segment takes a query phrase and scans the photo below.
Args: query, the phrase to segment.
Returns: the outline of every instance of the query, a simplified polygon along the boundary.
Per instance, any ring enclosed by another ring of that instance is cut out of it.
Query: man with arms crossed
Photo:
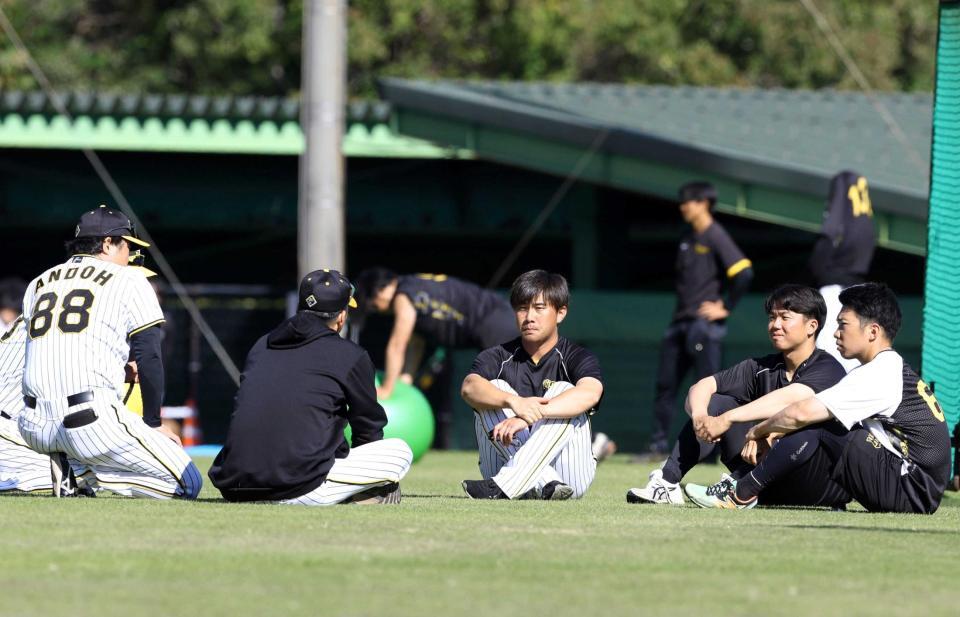
[[[652,471],[646,487],[629,489],[627,502],[680,505],[685,503],[679,482],[689,470],[709,455],[714,442],[720,441],[722,460],[732,472],[710,488],[688,484],[686,490],[692,497],[699,493],[710,494],[733,484],[756,464],[752,452],[745,452],[747,461],[741,457],[750,423],[769,417],[790,403],[801,400],[836,384],[846,373],[833,357],[816,347],[817,334],[821,330],[826,310],[825,301],[814,288],[789,284],[780,287],[769,295],[764,305],[768,318],[768,334],[775,353],[757,358],[750,358],[697,382],[688,392],[686,407],[692,418],[683,428],[670,456],[661,468]],[[819,459],[797,471],[797,477],[809,478],[806,491],[787,490],[796,478],[777,484],[782,490],[772,490],[764,497],[765,502],[783,505],[840,505],[850,501],[843,491],[828,479],[828,471]]]
[[[534,269],[518,277],[512,286],[510,298],[521,337],[485,350],[478,355],[462,386],[461,396],[475,411],[475,426],[480,457],[479,464],[482,480],[465,480],[462,485],[467,495],[474,499],[502,499],[535,498],[557,500],[583,497],[594,477],[596,466],[591,447],[590,415],[595,412],[604,391],[598,359],[592,353],[560,336],[557,327],[567,315],[570,291],[564,276]]]
[[[891,346],[901,324],[901,313],[895,294],[884,284],[866,283],[846,288],[839,296],[843,307],[838,317],[837,345],[844,358],[854,358],[863,363],[833,387],[814,396],[792,404],[750,430],[747,437],[762,446],[770,435],[786,435],[776,442],[757,467],[728,490],[697,505],[733,509],[751,508],[770,486],[817,455],[825,455],[832,464],[832,478],[870,512],[934,513],[940,504],[950,470],[950,441],[942,409],[930,389]]]

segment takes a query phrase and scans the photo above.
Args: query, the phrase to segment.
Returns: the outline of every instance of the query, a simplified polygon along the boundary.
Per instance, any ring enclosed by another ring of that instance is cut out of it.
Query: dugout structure
[[[948,424],[952,429],[960,418],[960,356],[952,329],[960,299],[960,178],[960,28],[960,0],[941,0],[934,103],[928,229],[928,245],[924,308],[923,312],[922,375],[934,388],[937,397],[944,409]]]

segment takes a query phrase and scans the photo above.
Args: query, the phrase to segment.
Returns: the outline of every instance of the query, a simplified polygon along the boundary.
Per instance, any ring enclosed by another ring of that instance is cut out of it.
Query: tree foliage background
[[[377,77],[446,78],[612,82],[801,88],[856,88],[854,83],[799,0],[354,0],[349,3],[349,88],[352,97],[374,97]],[[0,0],[0,4],[56,87],[61,90],[252,95],[297,95],[300,81],[300,52],[303,0]],[[879,90],[928,91],[932,89],[937,5],[933,0],[815,0],[874,87]],[[4,37],[0,41],[0,89],[37,89],[22,57]]]

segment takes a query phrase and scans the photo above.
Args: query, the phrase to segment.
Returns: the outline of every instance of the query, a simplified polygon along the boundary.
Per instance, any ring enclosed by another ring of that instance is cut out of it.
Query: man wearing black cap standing
[[[51,456],[55,496],[70,495],[79,490],[67,459],[88,466],[93,473],[83,476],[81,481],[127,496],[162,498],[196,498],[203,478],[172,432],[161,426],[160,411],[164,390],[164,372],[160,353],[161,327],[164,319],[156,294],[141,269],[128,267],[131,246],[149,247],[137,237],[128,217],[103,205],[82,215],[72,240],[67,243],[68,261],[51,268],[29,283],[24,297],[22,317],[26,332],[23,378],[24,408],[18,420],[20,434],[29,448]],[[131,355],[137,364],[143,402],[142,419],[123,406],[124,367]]]
[[[722,341],[726,333],[725,320],[747,289],[753,277],[752,265],[724,228],[712,217],[717,198],[716,188],[705,182],[690,182],[679,189],[680,212],[689,228],[681,239],[676,262],[676,283],[677,303],[672,319],[661,341],[650,450],[653,455],[669,453],[668,434],[677,405],[678,389],[688,371],[693,367],[695,381],[720,371]]]
[[[373,363],[363,348],[338,336],[346,320],[347,308],[356,306],[349,280],[335,270],[317,270],[307,275],[300,283],[298,312],[256,342],[248,355],[225,445],[209,471],[209,477],[228,501],[276,501],[286,504],[323,506],[346,502],[387,504],[400,502],[399,482],[412,464],[412,451],[402,439],[382,439],[387,416],[376,400]],[[352,449],[343,436],[348,422],[352,430]]]

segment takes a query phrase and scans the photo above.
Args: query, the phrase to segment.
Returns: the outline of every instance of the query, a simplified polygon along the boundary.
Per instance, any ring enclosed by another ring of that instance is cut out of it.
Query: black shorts
[[[842,449],[842,440],[847,432],[837,423],[830,434],[835,436],[834,443],[841,444],[832,448],[819,448],[809,461],[770,484],[759,495],[759,504],[769,506],[811,506],[840,507],[850,502],[851,498],[847,491],[831,478],[837,456]],[[721,460],[735,477],[741,478],[754,468],[741,458],[740,454],[746,442],[746,434],[755,423],[736,423],[721,438]],[[711,397],[708,413],[713,417],[737,407],[739,403],[734,397],[715,394]],[[837,453],[831,458],[831,452]]]
[[[759,496],[758,504],[769,506],[805,506],[842,507],[851,501],[851,495],[831,476],[836,462],[830,457],[826,449],[821,448],[816,451],[806,463],[779,478],[763,489]]]
[[[854,499],[870,512],[932,513],[937,509],[941,496],[928,480],[928,475],[915,465],[909,475],[901,475],[903,460],[883,447],[867,430],[861,428],[850,431],[848,443],[834,471],[833,479],[848,490]]]

